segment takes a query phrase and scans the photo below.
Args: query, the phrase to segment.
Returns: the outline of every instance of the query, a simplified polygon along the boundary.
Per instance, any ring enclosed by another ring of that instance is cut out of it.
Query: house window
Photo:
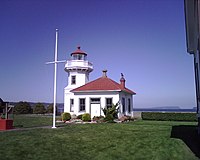
[[[129,97],[128,102],[128,111],[130,114],[131,110],[131,101]]]
[[[122,98],[122,113],[125,113],[125,98]]]
[[[100,104],[100,98],[92,98],[90,99],[91,103],[92,104]]]
[[[71,82],[72,86],[74,84],[76,84],[76,76],[72,76],[71,78]]]
[[[79,111],[85,111],[85,99],[84,98],[80,98],[79,101]]]
[[[74,112],[74,99],[70,99],[70,111],[73,112]]]
[[[107,108],[111,108],[112,106],[112,98],[106,98],[106,106]]]

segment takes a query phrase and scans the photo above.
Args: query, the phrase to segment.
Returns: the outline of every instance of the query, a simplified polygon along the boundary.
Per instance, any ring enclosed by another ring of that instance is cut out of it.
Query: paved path
[[[45,128],[54,129],[61,128],[67,125],[65,124],[61,124],[56,126],[58,128],[52,128],[52,126],[42,126],[32,127],[22,128],[24,127],[20,128],[15,128],[7,130],[0,130],[0,132],[4,132],[13,131],[21,131],[34,129]]]

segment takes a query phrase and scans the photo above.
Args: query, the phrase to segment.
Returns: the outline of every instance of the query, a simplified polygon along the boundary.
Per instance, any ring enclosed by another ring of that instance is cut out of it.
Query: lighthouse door
[[[90,108],[91,118],[93,118],[95,116],[100,116],[101,114],[101,113],[100,98],[91,98],[90,101]]]

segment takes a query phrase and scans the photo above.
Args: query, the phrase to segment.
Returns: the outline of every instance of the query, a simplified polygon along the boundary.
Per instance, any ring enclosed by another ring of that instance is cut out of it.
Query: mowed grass
[[[35,127],[44,126],[48,126],[52,125],[53,121],[52,123],[53,119],[52,116],[39,115],[29,114],[23,114],[25,115],[21,114],[23,115],[13,115],[12,118],[14,123],[13,124],[15,128],[24,128]]]
[[[132,122],[120,124],[113,123],[99,124],[73,124],[60,127],[56,129],[46,128],[29,129],[16,131],[0,132],[0,160],[52,160],[56,159],[63,160],[119,160],[191,160],[196,160],[198,159],[182,140],[173,138],[171,138],[171,134],[172,126],[188,125],[193,126],[197,123],[189,122],[172,122],[150,121],[135,121],[137,122]]]

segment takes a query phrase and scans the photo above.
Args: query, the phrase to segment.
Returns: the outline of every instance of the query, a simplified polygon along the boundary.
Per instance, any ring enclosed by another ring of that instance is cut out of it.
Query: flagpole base
[[[53,126],[52,128],[58,128],[54,126]]]

